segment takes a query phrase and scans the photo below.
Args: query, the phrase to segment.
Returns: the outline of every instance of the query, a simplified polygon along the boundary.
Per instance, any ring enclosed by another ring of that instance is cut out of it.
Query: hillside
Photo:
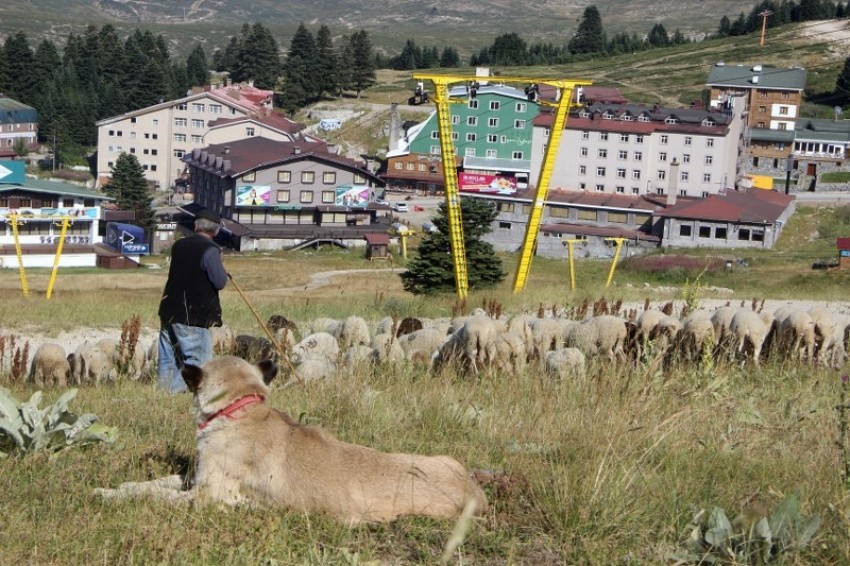
[[[280,37],[279,43],[284,47],[300,21],[312,25],[327,24],[335,34],[343,35],[363,28],[371,34],[376,47],[394,51],[408,38],[414,38],[419,45],[454,44],[465,55],[492,43],[493,38],[506,32],[516,32],[528,40],[562,44],[568,40],[585,8],[593,3],[599,9],[606,32],[610,35],[625,30],[646,33],[659,21],[671,32],[677,29],[697,37],[714,32],[723,14],[734,18],[742,9],[748,11],[752,6],[729,0],[662,0],[651,2],[644,0],[566,0],[542,0],[532,3],[520,3],[509,0],[469,0],[465,2],[398,0],[371,2],[363,0],[294,0],[286,2],[263,0],[247,3],[235,0],[153,0],[31,0],[0,3],[0,37],[21,30],[33,37],[46,37],[62,42],[69,32],[83,30],[87,24],[111,23],[120,29],[147,28],[167,36],[177,51],[189,51],[187,46],[199,41],[213,48],[220,46],[246,22],[261,21]],[[462,45],[456,40],[464,37]]]

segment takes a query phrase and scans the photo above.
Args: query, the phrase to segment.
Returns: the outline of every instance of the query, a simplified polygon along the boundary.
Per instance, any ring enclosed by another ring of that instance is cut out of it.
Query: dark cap
[[[195,214],[195,219],[203,219],[214,222],[218,224],[222,224],[222,218],[215,212],[209,209],[204,208]]]

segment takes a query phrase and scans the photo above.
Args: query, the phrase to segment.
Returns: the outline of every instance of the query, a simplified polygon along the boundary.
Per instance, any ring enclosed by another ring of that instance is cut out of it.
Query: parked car
[[[400,213],[405,213],[409,211],[409,209],[407,203],[402,202],[398,202],[393,205],[393,210]]]
[[[390,203],[387,201],[383,199],[378,199],[374,201],[376,203],[374,204],[381,205],[390,206]]]

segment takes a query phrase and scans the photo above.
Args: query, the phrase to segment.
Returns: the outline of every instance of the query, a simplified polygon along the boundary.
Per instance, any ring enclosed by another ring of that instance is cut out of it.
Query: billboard
[[[334,204],[338,206],[355,207],[365,207],[369,201],[370,187],[366,186],[342,185],[335,189],[335,199]]]
[[[236,186],[236,206],[269,206],[271,197],[271,186],[250,185]]]
[[[64,217],[68,217],[72,220],[81,219],[94,220],[99,218],[99,207],[71,207],[67,208],[20,208],[16,209],[4,208],[0,208],[0,220],[7,220],[11,214],[17,214],[18,218],[22,220],[59,220]]]
[[[106,226],[106,234],[105,243],[110,247],[122,253],[133,254],[145,254],[149,253],[149,245],[145,241],[144,231],[141,227],[129,224],[114,222],[108,222]]]
[[[508,195],[517,193],[517,185],[515,177],[511,177],[495,175],[471,173],[461,172],[458,177],[459,191],[466,192],[506,194]]]

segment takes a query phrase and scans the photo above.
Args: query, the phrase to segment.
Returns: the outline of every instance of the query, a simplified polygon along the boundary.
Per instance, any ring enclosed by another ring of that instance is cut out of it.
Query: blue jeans
[[[158,386],[172,393],[178,393],[188,390],[180,372],[184,364],[189,364],[199,366],[211,358],[213,353],[210,329],[179,324],[171,324],[162,327],[159,335],[158,372]]]

